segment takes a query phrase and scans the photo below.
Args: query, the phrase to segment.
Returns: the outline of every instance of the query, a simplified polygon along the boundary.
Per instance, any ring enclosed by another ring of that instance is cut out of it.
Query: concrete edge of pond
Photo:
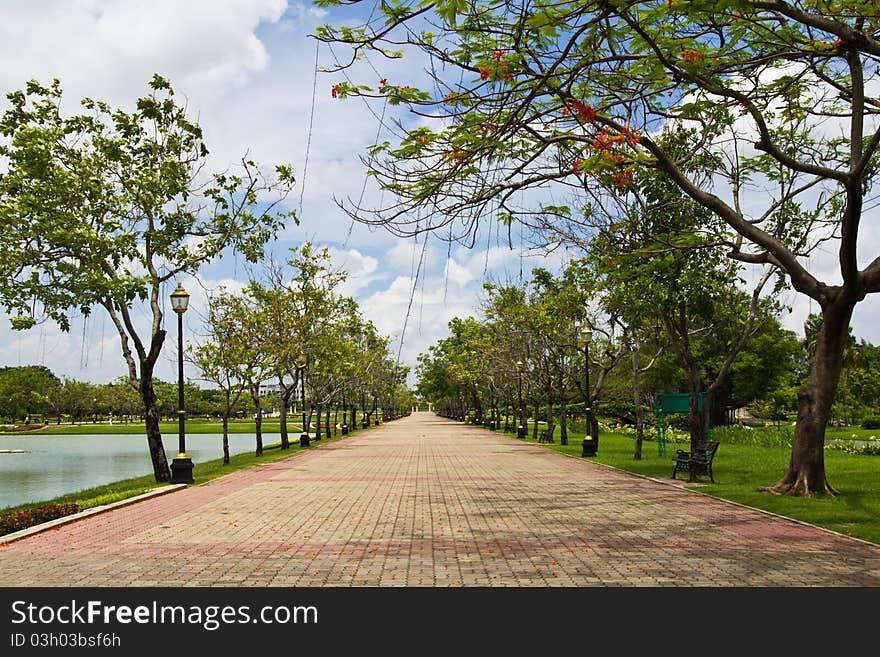
[[[158,487],[141,494],[103,505],[86,509],[77,513],[68,515],[8,534],[0,536],[0,545],[8,544],[18,540],[74,522],[83,518],[99,514],[114,509],[130,505],[144,500],[173,492],[188,487],[188,484],[173,484],[171,485]]]

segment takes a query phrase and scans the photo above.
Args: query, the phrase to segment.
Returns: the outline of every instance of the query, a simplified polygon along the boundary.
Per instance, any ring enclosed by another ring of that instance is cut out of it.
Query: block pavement
[[[880,585],[880,547],[697,493],[679,484],[639,477],[425,413],[418,413],[294,455],[286,459],[86,517],[0,545],[0,587],[40,586],[415,587],[748,587],[860,587]]]

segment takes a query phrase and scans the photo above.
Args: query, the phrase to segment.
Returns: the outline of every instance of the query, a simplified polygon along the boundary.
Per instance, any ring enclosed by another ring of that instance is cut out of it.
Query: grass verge
[[[702,493],[742,504],[815,525],[880,545],[880,457],[854,454],[829,449],[825,449],[825,463],[827,479],[839,494],[833,498],[797,498],[758,492],[759,487],[773,486],[786,472],[790,458],[790,448],[783,446],[764,446],[726,443],[722,441],[713,462],[714,485],[704,476],[695,484],[687,484],[686,479],[679,478],[679,483],[687,485]],[[675,451],[686,446],[667,442],[665,456],[659,456],[657,441],[643,441],[642,460],[633,459],[634,440],[631,435],[603,431],[600,435],[597,456],[586,458],[629,472],[671,481]],[[542,443],[542,447],[580,458],[583,427],[569,428],[569,446],[560,446],[558,430],[555,434],[555,443]],[[530,428],[527,442],[533,442]]]

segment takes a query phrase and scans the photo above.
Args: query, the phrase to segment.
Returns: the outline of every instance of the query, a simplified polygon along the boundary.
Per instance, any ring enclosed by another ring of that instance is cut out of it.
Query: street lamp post
[[[585,398],[585,411],[587,427],[586,434],[582,444],[582,457],[596,456],[598,445],[598,436],[593,436],[593,418],[591,406],[590,376],[589,373],[589,347],[592,337],[592,330],[588,323],[584,322],[579,328],[578,333],[578,341],[583,346],[585,363],[585,386],[584,390]]]
[[[306,361],[303,357],[297,365],[300,373],[301,389],[302,426],[302,429],[300,437],[300,447],[308,447],[310,443],[310,439],[307,424],[305,397],[305,377]]]
[[[517,438],[522,439],[526,438],[527,432],[523,403],[522,386],[522,376],[524,365],[522,361],[518,360],[516,364],[518,379],[518,416]]]
[[[185,440],[185,417],[183,371],[183,314],[187,311],[189,295],[178,281],[177,287],[171,295],[171,302],[172,308],[178,317],[178,406],[179,428],[179,453],[173,460],[171,466],[171,483],[193,483],[193,463],[186,453]]]

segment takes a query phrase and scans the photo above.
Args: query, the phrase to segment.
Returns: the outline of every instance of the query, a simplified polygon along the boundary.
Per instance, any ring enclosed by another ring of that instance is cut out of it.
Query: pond
[[[95,435],[0,435],[0,509],[27,503],[49,500],[65,494],[125,479],[151,474],[152,468],[145,434]],[[186,436],[187,453],[195,463],[222,458],[222,434],[193,434]],[[229,447],[231,455],[255,449],[255,433],[229,434]],[[179,438],[175,435],[164,435],[163,442],[169,463],[177,453]],[[274,441],[276,437],[263,435],[264,445]]]

